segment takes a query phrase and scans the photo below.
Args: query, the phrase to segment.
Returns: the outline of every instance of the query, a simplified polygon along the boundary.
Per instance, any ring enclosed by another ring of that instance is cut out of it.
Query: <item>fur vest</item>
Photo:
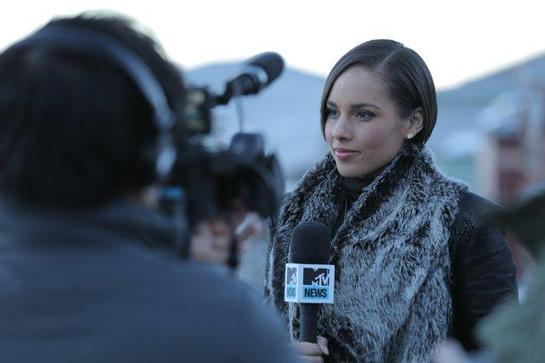
[[[430,153],[424,148],[406,144],[392,162],[368,185],[346,213],[344,220],[332,240],[332,253],[330,263],[336,265],[335,304],[321,306],[318,327],[320,334],[328,339],[332,361],[392,362],[425,362],[430,360],[434,345],[447,337],[452,317],[452,304],[449,289],[450,260],[448,243],[461,194],[468,188],[461,183],[447,178],[435,168]],[[283,281],[292,231],[299,222],[314,221],[332,226],[337,217],[341,179],[332,157],[328,155],[312,170],[305,175],[296,188],[288,197],[276,220],[272,221],[270,248],[266,279],[266,296],[280,311],[288,323],[291,336],[297,338],[299,331],[299,309],[297,305],[283,302]]]

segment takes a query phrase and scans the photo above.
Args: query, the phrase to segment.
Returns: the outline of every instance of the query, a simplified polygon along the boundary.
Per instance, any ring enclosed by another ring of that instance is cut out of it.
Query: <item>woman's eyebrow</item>
[[[382,109],[378,106],[371,103],[364,102],[362,103],[350,104],[351,109],[357,109],[365,107],[369,107],[374,108],[378,110],[380,110]],[[329,101],[329,99],[326,103],[326,106],[333,107],[337,108],[337,106],[333,101]]]
[[[351,107],[352,109],[356,109],[364,107],[371,107],[380,110],[380,107],[377,106],[373,104],[369,103],[355,103],[357,104],[352,104]]]

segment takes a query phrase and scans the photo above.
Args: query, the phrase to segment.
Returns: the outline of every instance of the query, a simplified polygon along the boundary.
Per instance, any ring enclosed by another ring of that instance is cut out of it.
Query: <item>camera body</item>
[[[184,200],[173,203],[183,203],[190,232],[202,219],[227,213],[232,210],[235,204],[242,205],[244,209],[256,212],[265,219],[275,213],[280,206],[284,191],[284,179],[282,171],[275,154],[265,152],[265,141],[261,134],[240,132],[234,135],[228,148],[221,150],[210,150],[204,145],[203,138],[211,133],[213,126],[212,108],[220,104],[226,104],[238,92],[233,92],[233,82],[227,84],[224,95],[215,95],[205,87],[188,88],[186,99],[186,108],[182,127],[177,136],[177,158],[168,183],[171,188],[181,188],[182,193],[173,193]]]
[[[284,188],[284,181],[281,169],[274,154],[265,154],[263,147],[263,137],[259,134],[239,133],[234,136],[228,149],[219,151],[209,151],[202,144],[180,145],[179,157],[175,163],[169,185],[182,188],[187,211],[187,218],[191,230],[200,221],[206,218],[224,214],[232,210],[236,202],[241,203],[246,210],[258,212],[264,218],[271,216],[279,208]]]

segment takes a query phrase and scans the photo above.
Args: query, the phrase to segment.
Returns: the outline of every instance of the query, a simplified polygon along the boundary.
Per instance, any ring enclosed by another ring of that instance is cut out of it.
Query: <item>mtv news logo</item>
[[[312,303],[333,303],[334,295],[334,265],[302,264],[287,264],[285,272],[285,287],[284,300],[287,302]]]
[[[304,285],[303,293],[305,298],[320,298],[327,299],[329,292],[328,288],[330,283],[330,270],[327,268],[303,268],[303,287]]]

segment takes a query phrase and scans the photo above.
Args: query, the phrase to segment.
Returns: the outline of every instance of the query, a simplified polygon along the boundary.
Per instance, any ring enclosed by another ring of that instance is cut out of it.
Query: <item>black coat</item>
[[[507,299],[517,297],[516,273],[511,254],[504,238],[504,234],[500,228],[491,224],[487,217],[490,212],[498,208],[495,204],[471,192],[464,192],[461,196],[457,214],[452,229],[452,233],[449,243],[449,249],[451,261],[451,294],[453,302],[453,319],[450,336],[458,341],[468,350],[478,349],[481,345],[475,334],[476,325],[499,304]],[[353,202],[355,198],[353,191],[347,192],[347,197]],[[342,222],[342,217],[337,222],[337,228]]]
[[[451,293],[453,301],[453,324],[451,334],[454,338],[461,342],[464,348],[471,350],[476,349],[480,345],[475,336],[475,327],[480,320],[492,311],[494,307],[507,298],[517,298],[516,272],[511,253],[505,241],[503,232],[497,227],[492,226],[486,219],[487,212],[496,207],[490,202],[472,193],[465,193],[461,199],[458,213],[453,226],[451,239],[449,243],[451,259]]]
[[[258,300],[250,289],[205,267],[182,261],[168,253],[148,248],[166,241],[170,234],[168,223],[151,211],[134,206],[116,205],[97,211],[22,211],[3,207],[0,215],[0,362],[10,363],[25,362],[280,362],[293,361],[294,355],[289,349],[278,320]]]
[[[491,203],[467,191],[466,186],[443,175],[436,169],[429,151],[408,145],[370,184],[359,189],[351,208],[348,201],[339,200],[342,190],[342,180],[331,157],[327,155],[313,170],[309,171],[286,200],[282,210],[272,223],[265,296],[284,314],[293,337],[297,338],[299,330],[299,313],[296,304],[284,304],[281,285],[284,277],[284,263],[288,261],[291,235],[296,226],[303,221],[315,221],[330,227],[333,232],[330,263],[336,266],[335,304],[321,307],[318,326],[320,334],[327,336],[335,359],[348,356],[350,361],[428,361],[434,346],[448,335],[458,338],[467,349],[479,346],[474,335],[475,324],[501,301],[516,294],[515,271],[511,255],[500,230],[485,221],[484,216]]]
[[[475,334],[476,325],[499,304],[508,298],[517,298],[516,270],[512,260],[511,253],[504,239],[504,234],[500,228],[491,224],[487,217],[490,212],[498,208],[495,204],[471,192],[465,192],[460,196],[459,209],[452,227],[452,233],[449,243],[449,249],[451,261],[451,294],[453,302],[453,318],[450,336],[458,341],[468,350],[477,350],[481,345]],[[350,190],[347,197],[353,203],[354,196]],[[337,228],[342,222],[342,210],[337,223]]]

